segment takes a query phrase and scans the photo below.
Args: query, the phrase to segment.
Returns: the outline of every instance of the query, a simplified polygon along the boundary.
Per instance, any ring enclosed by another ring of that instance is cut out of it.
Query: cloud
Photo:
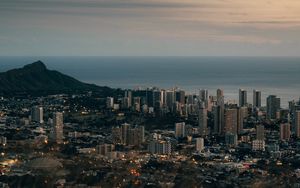
[[[233,35],[213,35],[211,36],[210,36],[212,40],[219,41],[243,43],[258,44],[266,44],[279,45],[281,42],[281,40],[276,39],[272,39],[264,37],[253,36]]]
[[[195,3],[179,1],[161,1],[157,0],[155,1],[151,0],[147,1],[143,0],[99,0],[98,1],[94,0],[87,0],[83,1],[75,0],[42,0],[44,1],[36,0],[2,0],[1,5],[2,9],[8,8],[12,9],[15,7],[26,7],[39,8],[43,7],[56,8],[60,7],[63,8],[103,8],[120,9],[124,8],[129,9],[134,9],[138,8],[149,9],[173,8],[192,8],[196,6],[207,7],[211,7],[212,5],[208,3],[195,4]]]
[[[23,12],[28,14],[39,15],[43,14],[52,15],[56,14],[76,16],[91,16],[100,18],[115,17],[121,19],[130,17],[139,18],[154,18],[158,17],[163,20],[164,19],[183,21],[192,21],[216,23],[218,24],[227,23],[255,25],[267,25],[298,24],[300,16],[300,2],[293,0],[279,0],[275,2],[271,2],[267,0],[242,1],[238,0],[187,0],[183,1],[175,0],[93,0],[42,0],[1,0],[0,15],[13,13],[20,14]]]
[[[74,40],[78,47],[91,45],[94,49],[98,47],[99,49],[108,48],[119,53],[129,49],[122,48],[123,44],[131,44],[131,51],[138,51],[142,48],[146,51],[155,49],[163,41],[170,44],[168,51],[179,49],[182,43],[190,43],[199,48],[206,48],[211,43],[225,44],[224,51],[231,47],[235,49],[238,44],[274,46],[281,46],[292,42],[297,44],[300,30],[300,0],[278,0],[274,1],[262,0],[243,1],[239,0],[106,0],[1,0],[0,5],[0,38],[11,39],[22,42],[10,44],[21,47],[36,45],[42,40],[46,50],[48,43],[59,40],[62,50],[73,48]],[[81,47],[85,53],[89,49]],[[187,48],[181,53],[189,53]],[[0,50],[7,48],[2,46]],[[151,49],[148,44],[152,44]]]
[[[234,22],[234,23],[249,24],[300,24],[300,21],[291,21],[287,20],[285,21],[281,20],[283,21],[248,21],[238,22]]]

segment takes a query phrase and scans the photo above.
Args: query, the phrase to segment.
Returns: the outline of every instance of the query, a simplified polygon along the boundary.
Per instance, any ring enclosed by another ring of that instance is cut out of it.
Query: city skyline
[[[299,67],[296,62],[298,58],[290,62],[290,59],[279,59],[249,58],[224,58],[220,59],[208,58],[150,58],[118,58],[114,57],[108,58],[51,58],[47,57],[45,65],[51,69],[62,71],[84,82],[114,88],[129,89],[148,88],[155,87],[168,89],[175,88],[179,88],[184,90],[190,94],[195,94],[199,92],[199,89],[206,89],[209,95],[214,94],[214,91],[221,87],[224,90],[226,102],[239,103],[239,89],[245,90],[249,94],[244,97],[247,101],[253,101],[252,89],[261,90],[260,94],[263,99],[259,102],[265,106],[267,95],[274,94],[281,98],[284,107],[288,107],[288,101],[299,99],[298,84],[298,74],[296,70]],[[11,68],[20,68],[27,62],[36,59],[35,57],[25,58],[1,58],[2,63],[0,69],[8,70]],[[293,77],[277,76],[278,71],[288,74]],[[271,64],[275,64],[273,70],[268,68]],[[282,60],[285,60],[285,67],[281,66]],[[261,71],[253,72],[258,68],[263,68]],[[67,64],[72,63],[72,68]],[[215,76],[218,71],[220,76]],[[169,66],[171,62],[175,66]],[[181,73],[181,77],[176,76]],[[211,63],[207,65],[206,61]],[[147,64],[151,61],[151,65]]]
[[[248,187],[300,187],[300,55],[300,0],[184,0],[0,0],[0,187],[42,187],[46,188],[59,187],[187,187]]]
[[[189,0],[184,2],[177,0],[155,1],[137,0],[123,1],[119,0],[111,1],[106,0],[96,1],[89,0],[82,2],[77,0],[47,1],[32,0],[28,1],[12,0],[2,0],[0,8],[0,21],[2,28],[0,32],[0,56],[43,56],[79,55],[88,56],[172,56],[176,55],[181,56],[299,56],[297,50],[300,46],[299,36],[300,28],[300,2],[294,0],[266,1],[251,1],[229,0],[224,1],[212,0]]]
[[[273,91],[268,94],[266,106],[262,102],[262,91],[239,89],[234,90],[239,97],[239,101],[226,101],[226,94],[223,89],[214,90],[214,94],[210,95],[209,90],[202,87],[194,94],[190,94],[183,89],[175,88],[170,89],[160,88],[121,89],[99,86],[82,82],[57,70],[49,70],[43,62],[37,61],[21,68],[0,73],[0,165],[1,176],[0,187],[18,187],[22,186],[39,187],[88,187],[93,186],[102,187],[142,187],[166,185],[171,187],[267,187],[276,185],[287,187],[300,185],[300,165],[299,161],[300,141],[300,98],[288,102],[288,107],[283,107],[281,98]],[[254,101],[247,100],[250,96]]]

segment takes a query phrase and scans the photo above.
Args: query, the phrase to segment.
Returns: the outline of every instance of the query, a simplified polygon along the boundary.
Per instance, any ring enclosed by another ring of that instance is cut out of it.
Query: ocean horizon
[[[265,106],[265,100],[268,95],[276,95],[281,98],[281,103],[282,107],[288,107],[288,101],[294,100],[298,100],[300,96],[300,57],[127,57],[34,57],[19,57],[0,57],[0,72],[19,67],[40,60],[44,62],[49,69],[56,70],[73,77],[81,81],[95,84],[101,86],[108,86],[114,88],[130,89],[151,87],[168,88],[178,87],[190,93],[197,93],[199,89],[208,89],[210,95],[215,95],[218,88],[224,89],[225,101],[237,102],[239,88],[248,90],[248,102],[252,104],[252,89],[262,90],[262,102]]]

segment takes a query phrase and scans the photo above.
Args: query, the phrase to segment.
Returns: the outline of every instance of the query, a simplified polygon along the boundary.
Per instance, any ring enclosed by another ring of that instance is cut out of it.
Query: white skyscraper
[[[106,102],[106,107],[110,109],[114,107],[114,98],[112,97],[107,97]]]
[[[208,97],[208,90],[204,89],[200,89],[199,94],[199,100],[203,102],[205,102],[206,107],[207,107]]]
[[[63,113],[59,112],[57,112],[53,114],[53,125],[54,135],[54,139],[56,143],[61,144],[63,141]]]
[[[127,104],[128,102],[127,106],[128,108],[131,107],[132,103],[132,91],[130,90],[126,90],[125,93],[125,98],[127,98]]]

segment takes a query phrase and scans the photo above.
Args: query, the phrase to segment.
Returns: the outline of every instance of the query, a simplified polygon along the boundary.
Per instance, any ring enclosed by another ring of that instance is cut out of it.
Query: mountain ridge
[[[5,72],[0,72],[0,94],[7,95],[13,95],[21,93],[32,95],[47,94],[76,93],[80,93],[90,91],[100,92],[104,95],[112,94],[114,90],[110,88],[105,86],[103,87],[92,84],[85,83],[78,80],[72,77],[59,72],[55,70],[49,70],[45,64],[39,60],[37,61],[26,65],[21,68],[12,69]]]

